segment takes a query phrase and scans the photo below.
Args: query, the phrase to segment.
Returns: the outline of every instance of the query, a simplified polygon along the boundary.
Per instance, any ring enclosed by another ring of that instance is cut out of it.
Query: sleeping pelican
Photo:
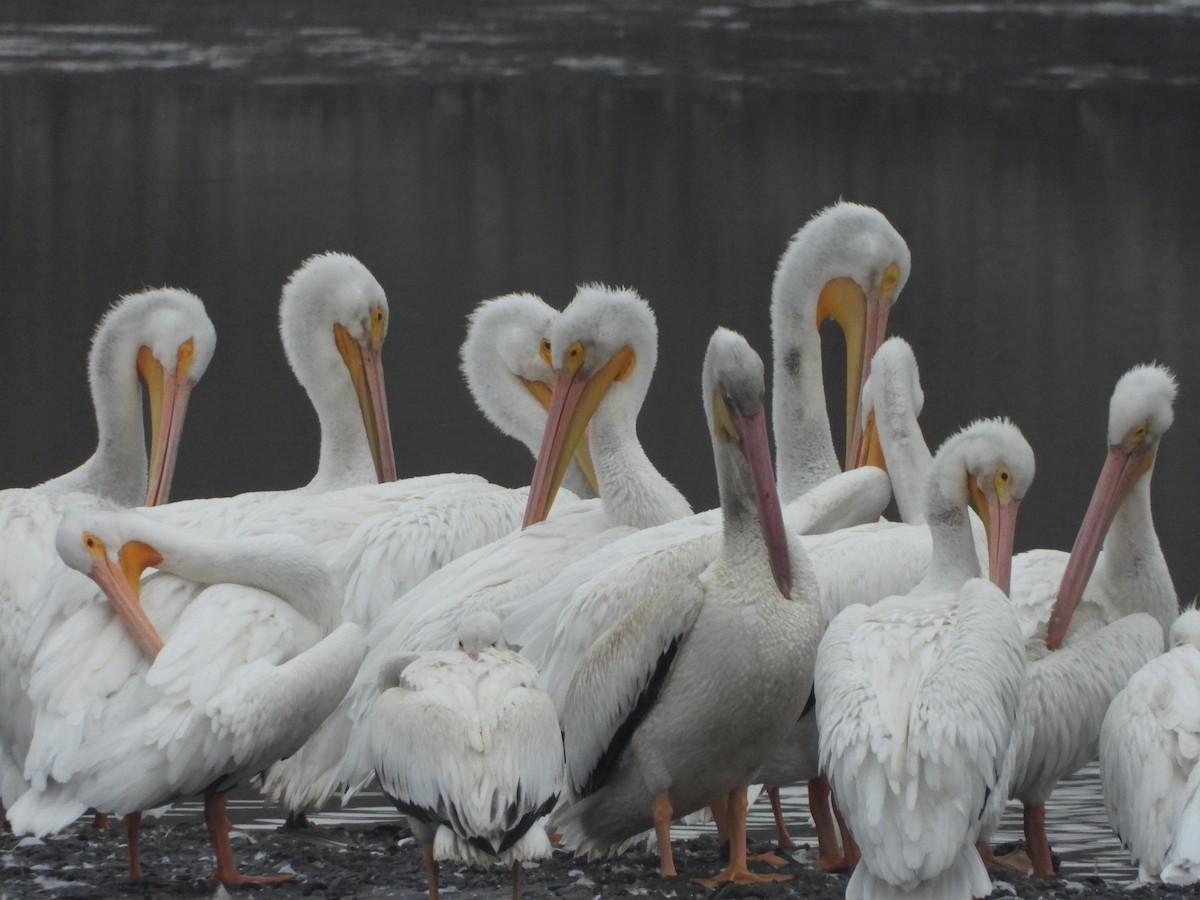
[[[844,610],[828,627],[817,657],[815,690],[822,770],[826,772],[862,855],[847,887],[847,899],[921,896],[933,900],[962,900],[989,895],[992,886],[974,844],[981,815],[995,789],[1014,726],[1026,672],[1019,625],[1007,595],[1016,511],[1035,473],[1032,452],[1017,428],[1004,421],[984,420],[947,439],[931,463],[926,509],[933,540],[933,559],[927,576],[910,594]],[[973,498],[988,526],[991,584],[982,578],[966,513]]]
[[[288,535],[227,540],[200,538],[147,518],[139,511],[107,512],[82,510],[67,513],[57,531],[57,548],[67,565],[92,577],[108,601],[85,606],[52,634],[35,661],[30,693],[38,712],[25,770],[33,785],[9,811],[14,831],[41,835],[62,829],[88,808],[128,816],[131,876],[138,877],[136,828],[139,811],[203,793],[207,822],[217,859],[216,880],[229,885],[277,880],[239,874],[230,853],[225,792],[297,749],[344,695],[365,651],[359,627],[339,623],[339,599],[326,567],[307,545]],[[141,571],[152,565],[159,571],[140,584]]]
[[[1178,613],[1178,600],[1153,525],[1150,501],[1151,475],[1160,440],[1172,423],[1176,383],[1165,367],[1135,366],[1118,381],[1111,398],[1107,433],[1108,455],[1071,554],[1048,550],[1029,551],[1014,559],[1012,595],[1022,625],[1030,676],[1009,764],[1009,796],[1024,803],[1024,825],[1029,861],[1016,858],[999,860],[1045,877],[1054,873],[1044,820],[1044,804],[1058,782],[1095,757],[1102,720],[1111,700],[1134,672],[1163,651],[1167,632]],[[985,839],[997,823],[994,816],[984,824]]]
[[[1138,867],[1138,881],[1190,884],[1200,879],[1200,653],[1200,611],[1191,608],[1180,615],[1169,631],[1169,650],[1151,660],[1135,673],[1113,700],[1104,717],[1099,739],[1100,769],[1108,820]]]
[[[458,650],[402,655],[384,667],[380,694],[367,723],[371,753],[382,789],[408,818],[412,831],[422,845],[431,900],[438,899],[438,860],[457,858],[479,865],[502,863],[513,868],[513,900],[519,898],[522,860],[548,858],[553,848],[537,820],[550,811],[562,788],[562,738],[550,698],[535,686],[536,669],[502,642],[498,617],[485,611],[469,615],[458,628]]]
[[[554,817],[567,845],[591,856],[616,853],[642,831],[655,828],[663,876],[675,874],[669,834],[670,820],[709,805],[723,811],[723,829],[730,838],[730,864],[717,880],[758,881],[769,879],[747,870],[745,830],[746,786],[757,768],[799,715],[809,690],[821,614],[812,599],[815,588],[805,555],[784,530],[767,445],[762,362],[739,335],[720,328],[711,339],[705,359],[702,394],[714,449],[724,524],[720,556],[698,577],[644,585],[644,599],[595,641],[574,675],[562,718],[567,757],[567,784],[574,800]]]
[[[0,569],[0,704],[6,712],[0,718],[0,806],[8,807],[28,786],[21,772],[31,732],[33,712],[26,695],[28,673],[21,664],[22,654],[43,604],[43,591],[33,589],[46,579],[71,580],[78,577],[64,570],[54,550],[54,532],[63,508],[73,503],[109,502],[124,506],[165,501],[171,484],[186,407],[193,386],[204,374],[215,347],[215,332],[200,300],[188,291],[165,288],[124,296],[101,320],[92,343],[88,366],[99,439],[95,453],[78,468],[31,489],[11,489],[0,492],[0,540],[5,548],[5,564]],[[147,462],[140,381],[146,385],[151,417],[151,452]]]

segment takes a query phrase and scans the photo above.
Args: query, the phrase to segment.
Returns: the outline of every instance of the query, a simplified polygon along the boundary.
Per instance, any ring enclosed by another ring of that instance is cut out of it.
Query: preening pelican
[[[860,410],[864,437],[860,462],[887,468],[903,522],[908,526],[924,523],[930,453],[917,420],[924,402],[916,360],[909,343],[895,336],[882,343],[871,362],[871,372],[864,383]],[[928,529],[873,523],[804,542],[818,574],[821,604],[827,622],[853,603],[869,604],[913,587],[927,572],[931,546]],[[805,781],[808,785],[809,805],[820,846],[816,867],[836,871],[854,867],[858,854],[844,825],[840,850],[834,823],[829,784],[819,771],[817,718],[810,707],[758,774],[772,807],[780,847],[795,847],[784,821],[779,786]],[[975,536],[986,561],[986,543],[980,527]],[[850,583],[846,576],[852,572],[857,583]]]
[[[921,896],[930,900],[962,900],[989,895],[992,883],[974,846],[980,816],[994,791],[1011,736],[1026,673],[1020,628],[1007,595],[1016,512],[1034,473],[1033,453],[1018,430],[1006,421],[988,420],[973,424],[944,443],[931,463],[927,508],[934,555],[927,576],[910,594],[844,610],[829,626],[817,656],[815,684],[821,768],[827,774],[862,855],[847,887],[847,899]],[[966,510],[972,499],[983,507],[981,516],[988,525],[992,583],[982,579]]]
[[[38,713],[25,769],[33,785],[9,811],[16,832],[44,834],[64,828],[87,808],[134,817],[130,824],[131,875],[137,876],[136,824],[137,812],[202,793],[217,860],[216,879],[227,884],[282,880],[240,875],[230,854],[224,792],[297,749],[344,695],[365,652],[360,628],[349,623],[339,625],[339,599],[328,570],[308,546],[288,535],[228,540],[202,539],[145,517],[140,511],[68,511],[57,531],[57,548],[67,565],[93,578],[109,600],[84,607],[50,636],[35,661],[30,693]],[[140,585],[140,574],[151,565],[159,570]]]
[[[341,782],[355,788],[373,772],[359,728],[378,695],[380,666],[398,652],[446,647],[463,617],[478,609],[495,609],[542,586],[564,566],[633,531],[691,514],[685,499],[652,465],[637,439],[636,420],[656,363],[657,329],[649,305],[632,290],[584,286],[550,329],[551,359],[555,366],[554,399],[548,414],[525,517],[535,524],[454,560],[398,600],[367,633],[370,650],[345,706],[355,729],[341,773]],[[590,432],[591,453],[601,499],[570,504],[542,522],[586,427]]]
[[[0,541],[6,550],[0,571],[0,704],[6,712],[0,718],[0,805],[8,806],[28,787],[21,773],[32,726],[32,709],[26,694],[28,674],[20,663],[34,620],[45,603],[40,585],[48,579],[78,578],[64,569],[54,549],[54,534],[62,511],[68,504],[107,502],[127,506],[165,501],[171,482],[190,390],[205,372],[215,347],[215,332],[200,300],[188,291],[166,288],[124,296],[99,322],[87,363],[99,438],[95,453],[78,468],[31,489],[11,489],[0,492]],[[148,464],[139,379],[146,385],[151,418],[151,450]]]
[[[889,311],[907,282],[911,263],[910,251],[901,236],[878,210],[843,201],[820,212],[795,234],[779,263],[772,289],[771,317],[774,346],[774,432],[779,461],[779,491],[784,504],[841,472],[833,446],[825,402],[820,336],[817,326],[827,318],[836,319],[845,334],[847,354],[846,453],[847,469],[859,458],[862,439],[859,404],[872,359],[885,334]],[[871,500],[844,525],[875,520],[888,501]],[[878,498],[877,490],[867,496]]]
[[[1178,617],[1170,630],[1168,651],[1151,660],[1135,673],[1113,700],[1104,717],[1099,740],[1100,769],[1108,820],[1138,867],[1138,881],[1190,884],[1200,879],[1200,653],[1200,611],[1191,608]]]
[[[1153,527],[1150,500],[1150,481],[1159,442],[1172,422],[1176,382],[1163,366],[1136,366],[1120,378],[1110,400],[1106,461],[1071,554],[1047,550],[1028,551],[1014,559],[1012,595],[1022,625],[1030,674],[1010,761],[1008,796],[1023,802],[1026,841],[1034,874],[1050,877],[1053,867],[1044,822],[1044,805],[1057,783],[1095,757],[1105,710],[1133,673],[1164,650],[1167,630],[1178,614],[1178,600]],[[985,823],[985,838],[997,824],[994,817]],[[1024,860],[1009,860],[1020,868]]]
[[[252,517],[282,499],[293,499],[297,493],[313,494],[396,479],[380,353],[390,321],[386,296],[373,275],[355,258],[341,253],[324,253],[309,258],[293,273],[282,289],[280,301],[280,332],[285,354],[294,374],[310,398],[321,428],[318,468],[310,483],[298,491],[267,491],[178,502],[154,510],[152,517],[212,537],[228,537]]]
[[[549,812],[562,790],[562,739],[554,709],[547,695],[535,686],[536,670],[518,654],[508,649],[501,636],[499,618],[484,610],[468,616],[458,628],[458,650],[399,656],[383,667],[381,693],[365,726],[380,786],[407,819],[423,850],[431,900],[439,898],[437,860],[460,859],[479,865],[502,863],[513,867],[513,900],[519,897],[522,860],[548,858],[553,848],[537,820]]]
[[[503,488],[473,477],[453,476],[464,480],[446,485],[439,480],[433,489],[362,521],[346,539],[321,547],[339,585],[344,583],[343,617],[368,629],[376,625],[393,602],[447,564],[518,529],[527,503],[528,490]],[[462,372],[479,409],[502,431],[537,452],[545,425],[552,373],[544,344],[560,313],[532,294],[512,294],[481,302],[470,316],[466,338],[460,352]],[[324,805],[338,785],[337,776],[349,737],[348,709],[339,707],[303,747],[265,773],[262,788],[267,801],[285,807],[291,823],[300,823],[307,811]],[[320,504],[305,504],[316,520],[311,531],[317,532],[343,495],[352,503],[363,492],[357,489],[323,494]],[[594,476],[584,440],[567,475],[575,486],[590,493]],[[428,479],[409,479],[367,490],[395,495],[407,485],[417,486]]]
[[[603,634],[587,652],[572,681],[562,718],[567,758],[567,782],[574,801],[554,816],[566,844],[590,856],[616,853],[642,831],[655,828],[663,875],[675,874],[669,834],[670,820],[709,805],[721,809],[730,844],[730,864],[717,880],[766,881],[746,868],[745,818],[747,782],[798,716],[808,695],[820,621],[812,575],[801,548],[785,534],[766,436],[762,362],[739,335],[720,328],[711,339],[705,359],[702,395],[714,448],[724,526],[720,556],[697,578],[645,585],[644,600]]]

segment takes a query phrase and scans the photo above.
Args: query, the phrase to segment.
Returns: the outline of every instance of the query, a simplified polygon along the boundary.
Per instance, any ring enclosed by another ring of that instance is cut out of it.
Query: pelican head
[[[561,314],[534,294],[513,293],[480,302],[469,316],[467,336],[460,350],[460,367],[476,405],[493,425],[505,434],[526,444],[536,457],[552,398],[553,369],[550,363],[550,326]],[[596,491],[596,481],[585,436],[578,446],[575,458],[588,482]]]
[[[280,305],[280,330],[286,356],[299,382],[309,395],[319,415],[323,410],[340,407],[347,399],[350,387],[356,396],[377,477],[380,482],[396,480],[396,469],[389,422],[381,354],[388,327],[389,313],[385,292],[371,273],[354,257],[338,253],[324,253],[309,258],[293,273],[283,288]]]
[[[55,540],[59,555],[67,565],[91,578],[105,594],[114,611],[122,620],[131,635],[150,659],[154,659],[163,646],[163,641],[141,607],[139,596],[140,578],[144,570],[161,562],[163,558],[155,548],[135,537],[136,531],[129,527],[130,517],[139,515],[132,511],[108,511],[91,508],[74,507],[66,510],[56,531]]]
[[[777,376],[803,377],[820,385],[819,324],[833,318],[844,331],[847,355],[846,458],[848,467],[859,455],[862,436],[858,410],[863,384],[870,370],[871,360],[884,338],[889,312],[906,284],[911,266],[911,254],[903,238],[877,209],[841,201],[819,212],[795,234],[778,267],[773,287],[772,322],[777,341],[790,341],[787,335],[799,335],[799,345],[775,346]]]
[[[1065,637],[1074,611],[1081,600],[1102,548],[1105,537],[1118,510],[1134,485],[1151,475],[1160,440],[1173,422],[1173,405],[1177,391],[1177,383],[1172,373],[1162,365],[1136,365],[1119,379],[1111,397],[1107,433],[1108,450],[1104,464],[1066,566],[1047,628],[1047,647],[1056,649]]]
[[[594,422],[591,434],[594,441],[634,432],[637,414],[646,395],[656,360],[657,332],[654,316],[647,303],[633,290],[584,285],[551,328],[549,355],[554,372],[553,397],[535,467],[525,518],[525,526],[545,519],[572,457],[590,422]]]
[[[760,357],[740,334],[720,327],[711,337],[705,356],[702,379],[704,404],[714,449],[722,507],[726,520],[743,513],[751,503],[756,508],[771,570],[777,586],[784,597],[791,597],[791,566],[787,538],[775,482],[766,423],[764,366]]]
[[[134,370],[110,373],[111,368],[128,365],[127,360],[135,360],[136,377],[144,383],[149,399],[151,441],[145,505],[155,505],[167,501],[175,467],[181,431],[191,390],[205,372],[215,349],[216,333],[200,299],[188,291],[174,288],[160,288],[123,296],[98,324],[89,360],[89,376],[93,397],[106,397],[102,385],[114,379],[135,379]],[[101,445],[110,437],[101,432]]]
[[[457,632],[457,648],[468,655],[473,660],[477,660],[482,651],[489,648],[506,649],[507,645],[503,637],[499,618],[494,612],[487,610],[479,610],[468,615],[461,623]]]
[[[989,552],[989,579],[1007,594],[1010,586],[1012,556],[1018,507],[1034,478],[1035,464],[1033,451],[1019,429],[1007,419],[986,419],[976,421],[946,440],[936,454],[930,466],[930,491],[927,511],[930,523],[944,517],[946,509],[962,509],[968,499],[972,502],[985,526]],[[942,497],[951,502],[943,507]]]

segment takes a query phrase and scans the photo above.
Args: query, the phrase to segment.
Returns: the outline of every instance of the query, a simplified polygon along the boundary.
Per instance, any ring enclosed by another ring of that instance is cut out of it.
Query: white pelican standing
[[[931,455],[917,420],[925,402],[916,361],[910,344],[895,336],[881,344],[871,361],[871,373],[864,383],[860,410],[864,437],[859,462],[887,468],[902,520],[910,528],[888,523],[865,525],[804,542],[817,574],[822,608],[827,622],[853,603],[869,604],[898,592],[911,589],[927,571],[931,545],[925,522],[925,499]],[[839,850],[828,782],[819,772],[817,719],[810,706],[759,774],[772,808],[779,845],[787,849],[795,846],[785,826],[779,786],[805,781],[808,786],[809,804],[818,838],[819,856],[813,865],[824,870],[853,869],[858,855],[844,826]],[[986,543],[980,527],[975,534],[986,560]],[[859,583],[848,583],[848,575]]]
[[[675,874],[669,832],[672,819],[709,805],[719,809],[730,841],[730,864],[717,880],[750,881],[770,880],[746,869],[746,787],[755,771],[799,715],[808,694],[820,622],[811,571],[799,546],[787,537],[780,511],[767,440],[762,362],[740,335],[718,328],[706,351],[702,394],[714,450],[724,524],[720,556],[698,577],[646,585],[644,599],[595,641],[574,675],[562,718],[567,758],[567,782],[574,801],[553,817],[566,845],[591,856],[615,853],[646,829],[655,828],[663,876]]]
[[[522,860],[550,857],[553,848],[538,820],[551,810],[561,791],[563,750],[557,717],[548,696],[535,685],[537,671],[522,657],[505,646],[495,614],[482,611],[469,615],[459,626],[457,650],[403,655],[384,666],[380,695],[367,723],[369,745],[381,788],[406,817],[422,848],[428,879],[430,900],[439,900],[438,860],[459,859],[482,866],[498,863],[512,866],[514,900],[519,898]]]
[[[66,827],[87,808],[128,816],[131,874],[138,875],[136,829],[138,812],[201,793],[217,861],[216,880],[229,885],[282,880],[239,874],[230,853],[225,792],[296,749],[336,705],[351,683],[365,649],[360,628],[349,623],[339,625],[339,598],[326,567],[307,545],[289,535],[206,540],[147,518],[139,511],[107,512],[70,510],[57,531],[57,547],[67,565],[92,577],[108,599],[82,608],[49,637],[35,663],[30,692],[38,711],[26,768],[33,785],[9,811],[14,831],[42,835]],[[152,565],[159,571],[140,584],[141,571]]]
[[[651,380],[657,353],[657,330],[651,307],[632,290],[585,285],[551,328],[551,356],[556,371],[553,396],[526,509],[526,521],[536,523],[454,560],[398,600],[368,632],[369,653],[345,704],[355,728],[341,773],[341,782],[355,788],[371,776],[372,770],[360,728],[378,694],[380,667],[397,652],[439,649],[449,644],[462,617],[478,609],[492,609],[544,585],[565,565],[636,530],[691,514],[684,497],[653,467],[637,439],[636,420]],[[557,507],[552,517],[542,522],[586,428],[590,431],[591,454],[601,499]]]
[[[1017,429],[1005,421],[987,420],[975,423],[947,440],[932,460],[926,512],[933,537],[933,557],[927,577],[910,594],[844,610],[829,626],[818,653],[815,683],[821,766],[828,776],[862,855],[847,887],[847,899],[921,897],[930,900],[965,900],[989,895],[992,885],[974,844],[981,815],[995,789],[1014,726],[1026,672],[1020,628],[1006,592],[1017,508],[1034,475],[1033,453]],[[982,578],[966,511],[973,498],[988,526],[992,584]]]
[[[1173,421],[1173,403],[1177,389],[1173,375],[1159,365],[1134,366],[1118,381],[1111,398],[1107,431],[1108,455],[1071,554],[1049,550],[1029,551],[1014,558],[1012,596],[1022,625],[1030,674],[1010,761],[1008,796],[1024,803],[1024,829],[1032,871],[1041,877],[1054,874],[1044,819],[1044,805],[1057,783],[1095,757],[1105,710],[1133,673],[1164,650],[1167,631],[1178,614],[1178,599],[1153,526],[1150,497],[1151,475],[1160,440]],[[985,823],[985,839],[997,823],[994,816]],[[1024,860],[1014,859],[1006,861],[1023,868]]]
[[[180,436],[190,392],[206,370],[215,347],[215,332],[200,300],[188,291],[165,288],[125,296],[108,311],[97,327],[89,356],[88,369],[99,440],[94,454],[78,468],[31,489],[11,489],[0,492],[0,543],[5,548],[0,573],[0,707],[6,711],[0,718],[0,807],[7,807],[28,787],[21,771],[32,728],[32,709],[26,696],[27,674],[19,662],[44,598],[39,586],[50,571],[57,579],[78,577],[64,570],[54,549],[54,532],[63,509],[70,504],[106,501],[124,506],[165,501],[172,481]],[[151,446],[148,464],[139,377],[146,387],[151,418]]]
[[[1200,879],[1200,610],[1188,609],[1171,625],[1168,651],[1154,658],[1134,674],[1113,700],[1104,717],[1099,740],[1100,771],[1109,823],[1138,866],[1138,881],[1190,884]]]

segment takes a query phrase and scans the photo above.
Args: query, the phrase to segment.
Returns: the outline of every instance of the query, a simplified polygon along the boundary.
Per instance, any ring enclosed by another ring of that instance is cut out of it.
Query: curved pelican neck
[[[310,391],[310,397],[317,413],[320,430],[320,451],[317,471],[306,487],[312,490],[326,491],[375,483],[378,479],[360,412],[352,390],[335,402],[320,402]]]
[[[201,584],[240,584],[276,595],[317,627],[323,635],[329,633],[340,623],[340,606],[331,577],[316,555],[297,540],[283,535],[241,537],[232,539],[195,538],[176,528],[157,530],[149,543],[162,555],[158,569]]]
[[[1164,627],[1164,636],[1179,614],[1178,598],[1154,527],[1151,506],[1151,468],[1133,484],[1114,516],[1095,570],[1105,584],[1111,584],[1110,598],[1122,616],[1142,611],[1150,614]]]
[[[137,347],[127,346],[132,342],[115,330],[103,328],[98,334],[91,354],[89,378],[97,426],[98,440],[95,452],[80,466],[43,484],[43,488],[56,491],[77,491],[98,496],[125,507],[137,506],[145,500],[148,481],[148,466],[143,423],[142,394],[135,367]]]
[[[841,470],[834,449],[825,401],[820,335],[815,323],[817,290],[810,284],[790,277],[785,258],[773,288],[771,315],[774,351],[772,403],[780,498],[785,505]]]
[[[926,515],[926,491],[932,456],[919,425],[913,398],[901,386],[884,386],[882,406],[877,404],[874,410],[877,429],[898,509],[903,522],[913,524],[924,523]]]
[[[634,423],[601,407],[592,419],[590,437],[591,452],[599,486],[602,508],[610,525],[627,525],[639,528],[651,527],[691,515],[692,511],[684,496],[654,467],[638,440]]]
[[[984,576],[976,552],[967,505],[968,499],[964,480],[961,497],[949,497],[939,489],[937,479],[930,480],[927,513],[932,545],[929,571],[922,583],[924,588],[934,590],[958,590],[967,580]]]

